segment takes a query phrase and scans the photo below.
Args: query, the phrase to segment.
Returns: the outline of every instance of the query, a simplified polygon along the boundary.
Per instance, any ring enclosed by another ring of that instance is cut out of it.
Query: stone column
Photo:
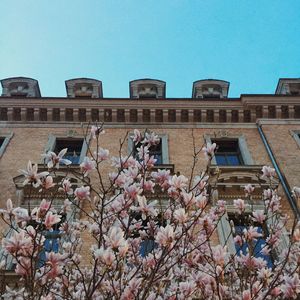
[[[201,122],[204,123],[207,121],[207,110],[205,109],[201,109]]]
[[[112,118],[112,122],[117,122],[117,109],[111,109]]]
[[[193,109],[189,109],[188,112],[188,122],[190,123],[194,121],[194,110]]]
[[[79,122],[79,109],[77,108],[73,108],[73,122]]]
[[[100,108],[98,113],[99,117],[99,120],[97,120],[101,123],[104,122],[104,109],[102,108]]]
[[[244,122],[244,111],[242,110],[238,110],[238,122],[240,123]]]
[[[168,121],[168,109],[163,109],[163,123],[167,123]]]
[[[295,118],[295,107],[293,105],[289,105],[288,108],[289,118],[291,119]]]
[[[125,123],[129,123],[130,121],[130,109],[125,109],[124,111]]]
[[[143,123],[143,109],[137,109],[137,119],[138,123]]]
[[[27,109],[25,108],[21,108],[21,121],[25,122],[26,121],[27,121],[26,115]]]
[[[60,111],[60,121],[65,121],[66,119],[66,117],[65,112],[66,114],[65,108],[61,108],[59,109]]]
[[[91,108],[87,108],[86,111],[86,122],[90,122],[91,124],[92,120],[92,117]]]
[[[277,105],[275,106],[276,112],[276,118],[279,119],[280,119],[282,115],[281,106],[282,105]]]
[[[231,123],[232,115],[232,111],[228,109],[226,111],[226,121],[227,123]]]
[[[154,109],[150,109],[150,122],[153,123],[156,121],[156,110]]]
[[[180,109],[176,109],[175,112],[176,118],[176,122],[181,122],[181,110]]]
[[[264,118],[268,118],[269,114],[269,110],[267,105],[263,105],[262,110],[263,119]]]
[[[13,121],[13,108],[9,107],[8,109],[7,107],[7,115],[8,121]]]
[[[48,122],[53,120],[52,113],[53,115],[53,111],[52,108],[47,108],[47,120]]]
[[[39,119],[40,109],[38,108],[34,108],[34,121],[39,121],[40,117]]]
[[[214,109],[213,111],[214,115],[214,122],[218,123],[219,121],[219,110],[218,109]]]

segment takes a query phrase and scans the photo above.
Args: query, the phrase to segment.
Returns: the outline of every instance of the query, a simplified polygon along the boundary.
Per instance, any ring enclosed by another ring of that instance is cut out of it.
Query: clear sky
[[[130,80],[142,78],[153,78],[167,81],[167,97],[191,97],[193,81],[208,78],[215,78],[230,81],[229,97],[235,97],[247,93],[274,93],[279,77],[300,77],[300,0],[135,0],[0,0],[0,78],[23,76],[39,79],[42,96],[66,96],[64,80],[79,77],[88,77],[102,80],[104,97],[129,97],[128,84]]]

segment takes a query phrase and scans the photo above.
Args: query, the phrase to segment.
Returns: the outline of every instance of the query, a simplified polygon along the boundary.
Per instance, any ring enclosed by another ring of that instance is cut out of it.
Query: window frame
[[[2,157],[9,143],[13,136],[13,133],[8,133],[10,134],[0,134],[0,137],[5,139],[4,140],[3,142],[0,146],[0,158]]]
[[[158,136],[161,140],[162,161],[161,165],[168,164],[169,164],[169,160],[168,143],[168,135],[166,134],[158,134]],[[133,137],[133,133],[130,133],[128,137],[128,154],[134,153],[133,152],[134,146]]]
[[[248,165],[254,165],[254,162],[250,153],[247,145],[245,136],[244,135],[234,136],[220,136],[213,137],[209,135],[206,135],[204,136],[206,143],[212,143],[212,140],[226,140],[232,140],[236,139],[238,142],[239,152],[243,162],[244,163],[239,165],[239,166]],[[212,164],[213,165],[218,165],[216,159],[214,155],[211,162]],[[226,165],[229,166],[231,165]]]
[[[82,147],[78,164],[71,164],[75,166],[81,164],[85,157],[87,153],[90,140],[91,136],[89,135],[85,137],[84,136],[76,135],[71,135],[73,136],[67,135],[59,135],[49,134],[48,139],[48,141],[44,151],[44,153],[47,153],[49,151],[53,151],[55,150],[56,142],[57,139],[67,140],[76,139],[82,139],[83,141]]]
[[[294,139],[296,142],[299,149],[300,149],[300,130],[291,130],[291,134]]]

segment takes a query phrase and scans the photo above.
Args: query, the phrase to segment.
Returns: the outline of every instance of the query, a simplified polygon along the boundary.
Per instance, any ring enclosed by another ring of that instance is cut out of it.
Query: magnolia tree
[[[102,126],[92,126],[90,130],[96,146],[88,151],[88,155],[80,165],[80,173],[74,173],[82,185],[74,185],[70,179],[70,167],[63,178],[55,176],[58,168],[72,163],[64,157],[66,149],[57,154],[49,151],[44,156],[48,171],[39,172],[37,164],[28,163],[27,169],[22,171],[25,187],[39,192],[43,199],[38,207],[14,207],[12,200],[7,200],[7,208],[1,210],[2,219],[8,225],[10,234],[2,239],[3,252],[1,266],[3,274],[9,259],[15,266],[14,272],[21,278],[17,289],[8,285],[2,293],[3,299],[167,299],[296,299],[300,292],[299,269],[300,259],[300,226],[296,221],[290,230],[289,245],[281,254],[275,252],[288,218],[280,212],[280,198],[272,185],[275,170],[264,166],[262,175],[272,186],[263,192],[264,209],[246,213],[247,205],[251,205],[254,188],[250,185],[245,186],[245,198],[234,200],[237,220],[247,219],[247,225],[240,231],[232,222],[227,240],[233,237],[237,249],[234,253],[228,251],[228,247],[217,243],[217,226],[226,212],[226,201],[212,201],[208,168],[189,179],[182,175],[172,175],[170,171],[153,169],[156,159],[148,154],[150,148],[160,141],[154,133],[134,131],[133,141],[136,150],[134,155],[124,156],[111,157],[108,150],[101,148]],[[50,233],[57,232],[58,248],[46,249],[47,238]],[[209,165],[216,149],[216,144],[206,144],[203,150]],[[65,199],[61,209],[54,208],[54,193],[48,190],[63,194]],[[114,172],[105,175],[102,167],[109,162]],[[256,246],[263,237],[266,241],[258,250]],[[268,220],[268,233],[260,230]],[[163,195],[164,200],[154,201],[156,194]],[[80,212],[80,218],[71,217],[74,211]],[[195,150],[193,172],[199,152]],[[294,188],[295,197],[299,197],[300,191]],[[268,264],[267,256],[272,256],[272,264]]]

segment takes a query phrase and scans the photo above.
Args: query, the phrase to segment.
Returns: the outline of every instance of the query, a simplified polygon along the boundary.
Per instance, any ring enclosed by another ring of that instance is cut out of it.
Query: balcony
[[[247,184],[251,184],[255,189],[255,190],[252,196],[253,199],[260,199],[263,189],[268,188],[269,184],[261,178],[262,174],[262,165],[249,165],[227,166],[223,166],[211,165],[209,170],[210,174],[210,184],[211,188],[217,190],[219,199],[234,199],[240,197],[244,197],[245,193],[244,188]],[[279,182],[276,178],[272,182],[273,187],[275,188],[278,186]]]

